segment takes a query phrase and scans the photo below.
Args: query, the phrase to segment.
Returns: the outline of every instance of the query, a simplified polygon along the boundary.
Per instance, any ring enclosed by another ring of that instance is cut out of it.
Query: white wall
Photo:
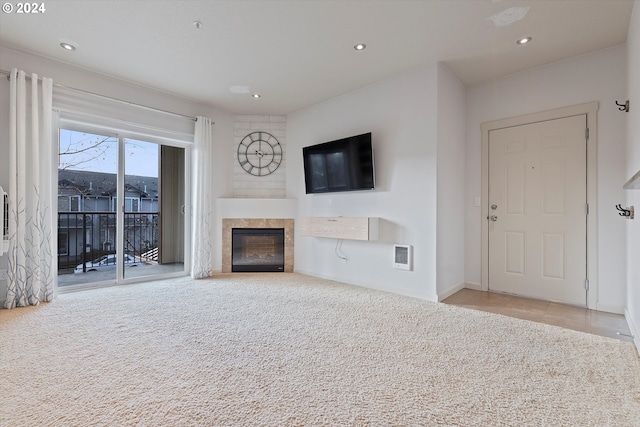
[[[0,46],[0,69],[8,71],[15,67],[30,73],[35,72],[41,76],[53,78],[55,84],[83,90],[134,103],[190,116],[201,115],[211,117],[216,123],[213,129],[213,142],[216,146],[216,164],[211,166],[215,169],[215,198],[232,194],[232,181],[228,178],[233,175],[232,169],[233,147],[228,143],[234,139],[233,116],[220,110],[194,103],[179,97],[113,79],[41,57],[34,56]],[[8,114],[9,82],[2,76],[0,83],[0,121],[0,185],[7,189],[9,182]],[[0,302],[6,298],[6,281],[0,281]],[[7,256],[0,256],[0,269],[7,269]],[[54,87],[54,97],[62,89]],[[162,119],[166,120],[167,115],[161,115]]]
[[[466,87],[441,64],[438,69],[437,164],[437,292],[440,301],[464,287],[464,271],[461,267],[464,263],[464,248],[465,170],[464,166],[465,152],[465,127]]]
[[[617,214],[614,208],[615,204],[623,202],[627,196],[621,186],[626,181],[625,162],[625,113],[619,112],[614,101],[626,99],[626,46],[619,46],[587,55],[570,59],[530,70],[467,89],[466,211],[465,230],[465,280],[471,284],[479,284],[481,279],[481,248],[480,244],[482,215],[479,207],[474,207],[473,198],[481,196],[481,140],[480,123],[599,100],[598,123],[597,194],[598,226],[599,291],[597,297],[597,308],[607,311],[623,312],[626,299],[625,291],[626,273],[625,223]]]
[[[626,162],[626,178],[630,178],[635,173],[640,170],[640,19],[640,1],[635,0],[627,42],[628,64],[628,91],[622,96],[621,100],[629,99],[631,103],[630,113],[625,113],[627,121]],[[640,353],[640,231],[640,190],[627,190],[627,205],[635,205],[636,219],[632,221],[626,221],[627,233],[627,309],[626,316],[635,337],[636,345]]]
[[[365,216],[380,217],[380,239],[375,242],[344,240],[341,249],[349,260],[345,264],[335,254],[337,240],[296,235],[295,266],[296,271],[378,289],[434,300],[436,299],[436,248],[437,160],[438,64],[429,64],[420,68],[289,115],[287,121],[288,160],[287,167],[287,197],[298,199],[298,217],[315,216]],[[369,191],[305,195],[303,176],[302,147],[371,131],[375,155],[376,189]],[[393,269],[393,243],[409,244],[414,246],[414,268],[412,272]]]

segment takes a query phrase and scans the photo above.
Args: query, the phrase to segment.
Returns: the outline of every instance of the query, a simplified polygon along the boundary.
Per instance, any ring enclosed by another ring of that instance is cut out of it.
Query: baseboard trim
[[[625,307],[623,306],[614,305],[602,304],[597,303],[595,308],[597,311],[601,311],[611,313],[624,315],[625,313]]]
[[[473,282],[465,282],[464,285],[465,288],[479,291],[482,291],[482,287],[481,283]]]
[[[442,302],[445,299],[461,290],[465,288],[465,282],[461,282],[457,284],[442,292],[438,293],[438,302]]]
[[[352,282],[347,279],[334,276],[321,274],[322,275],[299,269],[294,269],[294,272],[316,278],[334,281],[360,287],[393,294],[434,302],[438,302],[438,295],[429,295],[404,288],[391,288],[383,286],[379,286],[375,284],[367,283]]]
[[[640,356],[640,336],[638,335],[638,331],[627,308],[625,308],[624,313],[630,332],[633,337],[634,343],[639,356]]]

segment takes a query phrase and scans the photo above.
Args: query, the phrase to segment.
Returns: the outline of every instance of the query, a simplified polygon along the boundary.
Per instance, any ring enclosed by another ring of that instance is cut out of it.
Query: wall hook
[[[619,215],[628,219],[634,219],[634,206],[630,206],[629,208],[623,208],[620,203],[615,206],[619,212],[620,210]]]
[[[626,102],[621,104],[617,101],[615,101],[617,106],[618,106],[619,111],[629,112],[630,108],[630,101],[628,100],[626,100]]]

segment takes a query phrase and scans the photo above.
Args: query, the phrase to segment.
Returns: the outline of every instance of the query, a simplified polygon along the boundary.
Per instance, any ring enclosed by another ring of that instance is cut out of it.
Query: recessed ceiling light
[[[252,96],[253,98],[257,99],[261,97],[262,96],[258,93],[253,93]]]
[[[532,41],[532,37],[526,37],[520,39],[516,42],[519,46],[520,45],[526,44]]]
[[[357,51],[361,51],[365,49],[366,48],[366,44],[362,43],[357,43],[359,44],[354,45],[354,49]]]
[[[68,42],[61,42],[60,45],[63,49],[70,51],[74,51],[76,50],[76,46],[75,45]]]

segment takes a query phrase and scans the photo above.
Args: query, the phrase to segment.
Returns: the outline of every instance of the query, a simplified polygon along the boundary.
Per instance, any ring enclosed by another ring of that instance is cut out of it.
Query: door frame
[[[596,101],[587,103],[508,118],[487,122],[481,124],[482,141],[481,152],[481,222],[481,291],[489,291],[489,199],[489,131],[581,115],[586,115],[589,132],[587,147],[587,174],[586,178],[587,192],[587,202],[589,209],[587,217],[586,239],[586,274],[589,285],[587,292],[587,308],[596,310],[598,290],[597,199],[597,114],[599,103]]]

